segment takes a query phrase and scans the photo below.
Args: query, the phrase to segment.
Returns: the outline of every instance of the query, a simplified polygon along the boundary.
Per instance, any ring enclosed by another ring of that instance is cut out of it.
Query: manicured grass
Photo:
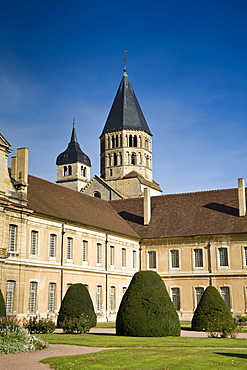
[[[247,350],[206,349],[186,348],[154,348],[150,349],[137,348],[133,349],[109,350],[90,354],[56,358],[49,358],[42,361],[44,363],[50,364],[51,368],[58,370],[68,370],[72,369],[77,370],[112,370],[122,369],[129,370],[138,370],[142,369],[157,370],[207,370],[211,368],[216,369],[230,369],[234,368],[241,369],[246,369],[247,355]]]
[[[100,322],[99,324],[98,322],[96,327],[99,328],[115,328],[116,324],[115,326],[115,322]]]
[[[39,335],[46,341],[52,344],[65,344],[86,346],[95,347],[121,347],[119,348],[127,347],[131,348],[136,347],[154,348],[165,347],[208,347],[247,348],[247,343],[246,339],[234,339],[198,338],[176,337],[124,337],[113,335],[81,334],[55,334],[45,334]]]

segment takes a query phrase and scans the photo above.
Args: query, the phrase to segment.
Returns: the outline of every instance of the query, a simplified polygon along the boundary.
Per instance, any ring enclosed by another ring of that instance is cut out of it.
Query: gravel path
[[[108,349],[106,348],[87,347],[72,345],[60,345],[56,344],[46,349],[38,351],[32,352],[28,352],[13,354],[8,354],[0,355],[0,369],[9,370],[50,370],[50,366],[48,364],[44,364],[40,363],[41,360],[46,358],[63,356],[84,354],[97,352]],[[182,331],[181,336],[184,337],[207,337],[206,333],[202,332]],[[115,334],[115,329],[109,329],[93,328],[89,333],[106,334]],[[247,338],[247,333],[239,333],[238,338]]]

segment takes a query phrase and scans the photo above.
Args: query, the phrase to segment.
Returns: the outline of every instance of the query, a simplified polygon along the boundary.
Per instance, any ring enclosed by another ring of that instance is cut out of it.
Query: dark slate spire
[[[102,133],[101,136],[105,133],[111,132],[118,131],[125,129],[144,131],[151,135],[152,135],[149,128],[141,109],[133,89],[130,83],[128,76],[126,72],[126,68],[124,68],[124,73],[116,95],[109,114]]]
[[[91,167],[91,162],[88,156],[80,149],[80,145],[77,141],[77,137],[75,127],[75,123],[73,120],[73,126],[70,143],[69,143],[67,148],[65,151],[58,155],[56,162],[56,165],[70,164],[73,163],[80,162]]]

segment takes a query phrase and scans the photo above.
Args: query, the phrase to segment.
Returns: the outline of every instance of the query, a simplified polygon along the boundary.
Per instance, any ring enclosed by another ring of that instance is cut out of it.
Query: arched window
[[[131,163],[132,165],[136,165],[136,155],[134,152],[131,156]]]
[[[68,167],[66,166],[64,166],[63,170],[63,174],[64,176],[68,176]]]
[[[136,147],[137,147],[137,137],[135,134],[133,137],[133,146]]]
[[[101,193],[97,191],[94,192],[94,197],[99,198],[101,198]]]
[[[122,154],[123,153],[119,152],[119,164],[122,165]]]
[[[132,147],[133,145],[132,135],[129,135],[129,146]]]
[[[115,153],[113,154],[114,166],[117,166],[118,162],[117,164],[117,154]]]
[[[72,167],[70,164],[68,167],[68,175],[72,175]]]
[[[119,145],[119,136],[117,134],[116,139],[116,147],[120,146]]]

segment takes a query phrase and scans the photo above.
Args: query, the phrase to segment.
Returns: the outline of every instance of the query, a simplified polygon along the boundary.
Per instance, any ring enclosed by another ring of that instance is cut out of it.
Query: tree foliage
[[[6,316],[6,308],[5,303],[2,292],[0,289],[0,316]]]
[[[221,296],[216,288],[212,286],[206,288],[201,299],[196,308],[192,321],[192,330],[204,330],[210,332],[220,332],[227,335],[229,332],[229,334],[234,330],[235,324],[229,309]]]
[[[65,295],[62,301],[58,317],[57,326],[60,327],[63,322],[67,319],[79,318],[83,316],[89,318],[91,327],[96,326],[97,320],[92,301],[89,293],[87,288],[83,284],[77,283],[79,284],[74,284],[70,286]]]
[[[122,299],[117,315],[116,324],[116,334],[124,336],[151,337],[174,336],[180,336],[180,325],[177,313],[167,291],[164,283],[159,275],[153,271],[140,271],[134,275],[126,292]]]

